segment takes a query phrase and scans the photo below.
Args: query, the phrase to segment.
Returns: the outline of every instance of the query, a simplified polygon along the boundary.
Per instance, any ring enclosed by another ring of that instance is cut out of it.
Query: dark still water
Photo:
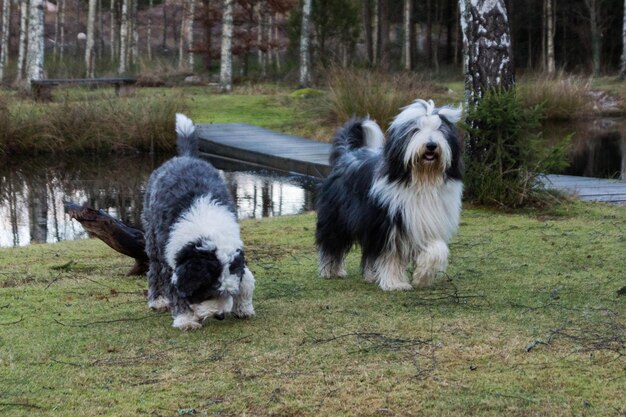
[[[139,226],[143,200],[144,186],[151,172],[168,158],[163,156],[135,155],[59,159],[53,156],[5,163],[0,169],[0,247],[24,246],[29,244],[88,238],[86,233],[78,222],[69,218],[64,212],[63,201],[71,201],[78,204],[85,203],[94,209],[103,209],[111,215],[131,225]],[[213,161],[216,166],[225,169],[224,174],[229,187],[236,202],[240,219],[265,217],[294,214],[314,209],[316,181],[298,176],[288,176],[266,171],[251,171],[242,166],[220,167],[220,163]]]

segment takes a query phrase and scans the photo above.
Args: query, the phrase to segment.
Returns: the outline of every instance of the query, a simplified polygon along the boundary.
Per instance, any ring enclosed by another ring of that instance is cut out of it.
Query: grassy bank
[[[386,294],[358,277],[358,256],[350,255],[347,279],[322,281],[316,277],[313,214],[242,223],[250,266],[257,278],[255,301],[258,317],[248,321],[209,321],[201,331],[186,333],[172,329],[169,315],[149,312],[145,304],[145,280],[123,276],[132,262],[95,240],[0,250],[0,414],[13,416],[112,415],[268,415],[291,416],[469,415],[512,416],[545,415],[624,415],[624,398],[626,339],[626,299],[615,292],[624,285],[626,218],[624,208],[571,202],[547,214],[507,214],[471,208],[464,211],[460,230],[452,245],[450,272],[431,289]]]

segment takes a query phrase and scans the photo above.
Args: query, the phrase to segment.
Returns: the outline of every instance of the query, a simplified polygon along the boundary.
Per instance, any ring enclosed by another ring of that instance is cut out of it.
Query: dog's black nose
[[[220,313],[216,313],[214,316],[215,319],[220,320],[224,320],[225,316],[226,315],[222,312]]]
[[[426,144],[426,149],[431,152],[436,150],[438,146],[435,142],[430,142]]]

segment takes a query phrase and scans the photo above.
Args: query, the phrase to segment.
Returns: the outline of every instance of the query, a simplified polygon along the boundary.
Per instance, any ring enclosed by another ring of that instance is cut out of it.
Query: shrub
[[[566,140],[554,146],[548,146],[537,131],[543,110],[541,106],[525,107],[514,91],[493,91],[486,94],[477,105],[469,108],[467,125],[468,137],[466,141],[466,163],[465,196],[467,200],[479,204],[496,205],[510,208],[547,203],[555,197],[543,190],[538,179],[541,173],[554,171],[567,165]]]
[[[346,69],[335,67],[328,72],[328,80],[330,92],[329,97],[330,110],[338,122],[343,122],[354,116],[369,116],[377,121],[383,129],[387,128],[394,116],[398,114],[400,108],[409,104],[419,98],[428,99],[438,94],[441,95],[445,90],[430,81],[425,80],[415,73],[400,73],[392,75],[378,71],[351,69]]]

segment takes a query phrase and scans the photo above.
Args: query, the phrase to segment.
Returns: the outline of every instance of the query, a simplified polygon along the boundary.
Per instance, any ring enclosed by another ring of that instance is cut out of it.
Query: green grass
[[[0,414],[9,416],[184,415],[368,416],[457,415],[521,416],[622,415],[626,412],[624,397],[626,340],[625,299],[615,292],[624,285],[626,214],[623,208],[596,204],[569,203],[546,213],[507,214],[470,207],[463,212],[460,230],[452,245],[449,272],[433,288],[388,294],[359,278],[357,253],[350,254],[347,267],[350,276],[341,280],[320,280],[316,275],[313,214],[242,222],[248,260],[258,282],[255,297],[256,319],[210,321],[199,331],[186,333],[172,329],[169,315],[147,311],[144,279],[123,276],[133,262],[95,240],[0,250]]]

